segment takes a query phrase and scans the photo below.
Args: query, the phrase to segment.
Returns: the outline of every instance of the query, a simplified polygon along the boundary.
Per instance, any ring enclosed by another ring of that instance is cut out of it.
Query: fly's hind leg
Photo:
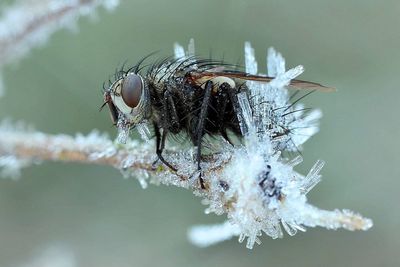
[[[205,122],[206,119],[211,98],[211,93],[213,86],[213,82],[209,81],[208,80],[205,86],[205,91],[202,103],[199,117],[197,125],[196,132],[195,144],[197,147],[197,153],[196,157],[197,163],[197,168],[200,173],[199,179],[200,185],[202,189],[205,189],[204,181],[202,177],[200,162],[201,162],[201,150],[202,140],[204,132]]]

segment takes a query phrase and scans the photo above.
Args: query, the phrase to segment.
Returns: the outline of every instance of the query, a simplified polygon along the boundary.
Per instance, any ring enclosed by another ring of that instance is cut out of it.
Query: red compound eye
[[[121,92],[122,98],[127,106],[134,108],[138,105],[142,94],[142,88],[143,86],[141,77],[136,74],[132,73],[127,75],[124,79],[122,83]]]

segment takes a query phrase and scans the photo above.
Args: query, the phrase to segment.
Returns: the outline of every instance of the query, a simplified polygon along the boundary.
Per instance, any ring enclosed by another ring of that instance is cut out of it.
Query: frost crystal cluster
[[[303,105],[295,103],[290,103],[289,95],[286,86],[305,70],[301,65],[286,71],[284,58],[271,47],[267,55],[268,71],[267,75],[274,78],[270,83],[263,83],[252,81],[246,81],[250,94],[242,93],[238,95],[240,107],[237,112],[244,138],[243,145],[232,148],[225,148],[224,156],[230,159],[222,172],[208,178],[211,191],[205,196],[204,203],[209,205],[205,213],[227,214],[228,220],[221,225],[207,226],[195,226],[189,232],[189,238],[195,245],[206,246],[227,239],[238,234],[240,243],[247,238],[247,248],[252,248],[255,243],[260,243],[259,237],[264,233],[273,238],[281,238],[283,234],[282,227],[290,235],[295,235],[297,231],[305,231],[306,226],[310,227],[321,226],[330,229],[344,228],[350,230],[360,229],[367,230],[372,226],[372,221],[346,210],[327,211],[321,210],[307,203],[306,195],[321,179],[320,171],[324,165],[324,161],[317,161],[306,176],[301,175],[292,168],[303,161],[300,155],[290,160],[281,157],[281,152],[300,150],[303,143],[318,131],[318,120],[322,115],[319,109],[307,112]],[[255,60],[254,51],[250,44],[245,43],[245,56],[246,72],[253,74],[258,74],[257,64]],[[175,50],[177,55],[182,55],[183,48],[176,45]],[[193,45],[191,41],[189,50],[193,50]]]

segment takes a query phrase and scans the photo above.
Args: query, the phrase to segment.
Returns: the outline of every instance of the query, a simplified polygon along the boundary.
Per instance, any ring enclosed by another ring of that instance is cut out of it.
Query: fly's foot
[[[202,177],[202,172],[201,170],[199,177],[199,181],[201,189],[206,189],[204,182],[204,179]]]
[[[159,157],[152,163],[152,168],[153,170],[157,169],[157,165],[159,161],[160,161],[169,168],[172,172],[177,173],[177,168],[176,168],[173,166],[168,162],[161,156],[157,156]]]
[[[152,168],[151,166],[152,170],[156,170],[157,168],[157,166],[159,159],[158,157],[152,164],[152,166],[151,164]]]
[[[199,170],[198,170],[191,175],[189,179],[195,178],[198,179],[198,183],[199,183],[201,189],[206,189],[205,182],[203,178],[204,173],[203,172],[201,169]]]

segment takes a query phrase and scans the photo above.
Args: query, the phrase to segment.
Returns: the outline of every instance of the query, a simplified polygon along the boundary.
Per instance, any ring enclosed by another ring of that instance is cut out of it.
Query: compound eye
[[[142,85],[142,80],[140,76],[136,74],[132,73],[129,73],[123,80],[121,88],[121,94],[122,98],[126,105],[130,107],[131,108],[135,108],[139,103],[141,97],[143,84]]]

